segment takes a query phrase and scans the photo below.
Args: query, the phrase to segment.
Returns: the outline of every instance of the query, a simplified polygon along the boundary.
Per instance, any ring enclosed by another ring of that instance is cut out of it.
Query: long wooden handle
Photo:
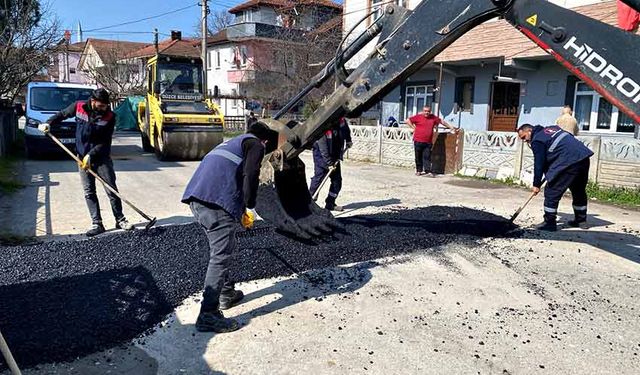
[[[337,167],[335,166],[331,166],[333,167],[330,167],[328,172],[321,182],[320,186],[319,186],[314,195],[312,198],[315,200],[318,198],[320,191]]]
[[[90,168],[86,170],[89,173],[102,183],[104,187],[110,191],[118,197],[135,211],[148,221],[153,219],[147,215],[126,199],[114,188],[107,183],[95,172]],[[59,146],[78,163],[81,164],[83,161],[79,158],[64,145],[58,138],[54,136],[49,132],[45,133]]]
[[[6,342],[0,331],[0,351],[3,355],[7,364],[13,375],[21,375],[21,372],[15,360],[12,355]]]
[[[512,216],[509,221],[512,222],[516,221],[515,220],[523,210],[531,201],[537,194],[536,193],[532,193],[530,197],[528,199]]]

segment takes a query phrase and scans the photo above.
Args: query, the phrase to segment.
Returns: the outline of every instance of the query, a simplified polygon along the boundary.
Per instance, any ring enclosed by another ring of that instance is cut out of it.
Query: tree
[[[209,14],[207,20],[207,27],[209,36],[216,34],[216,33],[225,29],[232,25],[234,21],[234,16],[225,10],[218,10],[220,11],[215,11]],[[201,38],[202,32],[202,26],[200,21],[194,27],[194,35]]]
[[[49,16],[48,12],[42,8],[38,0],[0,0],[0,96],[12,100],[28,82],[32,80],[49,65],[49,48],[55,44],[61,37],[55,19]]]
[[[274,29],[274,34],[270,43],[271,56],[254,57],[251,68],[246,73],[251,74],[241,88],[241,92],[247,96],[265,103],[272,103],[283,104],[295,95],[310,82],[312,77],[316,75],[332,58],[341,39],[341,15],[326,21],[326,15],[322,14],[311,13],[307,16],[316,17],[317,27],[309,32],[293,28],[278,27]],[[306,99],[307,104],[317,105],[334,89],[332,81],[312,91]],[[254,49],[265,49],[265,42],[261,41]]]

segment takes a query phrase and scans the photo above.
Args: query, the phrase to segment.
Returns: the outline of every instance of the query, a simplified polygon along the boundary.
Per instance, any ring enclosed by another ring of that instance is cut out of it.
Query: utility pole
[[[159,43],[158,30],[156,27],[154,30],[154,45],[155,53],[158,54],[159,52]]]
[[[201,21],[202,25],[201,40],[201,49],[202,69],[203,73],[202,84],[202,91],[205,96],[208,95],[207,88],[207,38],[208,34],[207,25],[207,20],[209,12],[207,0],[201,0],[202,13],[202,17]]]

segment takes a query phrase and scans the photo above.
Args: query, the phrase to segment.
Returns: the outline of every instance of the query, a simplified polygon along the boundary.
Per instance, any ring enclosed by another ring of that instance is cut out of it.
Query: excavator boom
[[[327,99],[325,103],[303,123],[291,127],[283,150],[287,158],[292,158],[311,146],[330,126],[342,116],[357,117],[380,101],[383,97],[471,29],[495,17],[503,18],[561,63],[571,72],[584,81],[631,118],[640,124],[640,38],[636,35],[545,1],[535,0],[424,0],[412,12],[392,4],[386,6],[383,16],[376,23],[381,29],[375,49],[344,81]],[[638,9],[640,0],[625,0],[633,8]]]
[[[275,189],[258,201],[270,203],[271,207],[258,207],[259,211],[272,216],[282,232],[299,238],[308,239],[331,232],[337,223],[314,203],[308,191],[303,163],[297,156],[308,148],[342,117],[357,117],[377,103],[392,90],[433,59],[446,48],[470,30],[484,22],[497,17],[504,19],[561,63],[565,68],[585,82],[638,123],[640,122],[640,38],[636,35],[542,0],[423,0],[412,12],[392,4],[386,6],[382,15],[365,32],[344,48],[339,48],[334,59],[310,82],[308,86],[276,115],[276,119],[310,91],[330,78],[333,72],[341,84],[304,123],[289,122],[286,126],[277,122],[271,124],[281,135],[279,151],[271,157],[274,172]],[[348,74],[342,65],[377,35],[378,39],[374,49],[354,71]],[[640,0],[624,0],[628,5],[637,10]]]

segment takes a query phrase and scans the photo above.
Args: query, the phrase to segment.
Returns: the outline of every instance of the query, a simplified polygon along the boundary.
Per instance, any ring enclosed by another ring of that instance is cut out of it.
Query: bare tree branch
[[[26,84],[42,73],[49,64],[49,58],[50,48],[61,38],[58,28],[57,21],[49,15],[48,9],[43,10],[39,2],[35,0],[0,0],[0,10],[2,17],[0,23],[0,96],[12,100]]]

